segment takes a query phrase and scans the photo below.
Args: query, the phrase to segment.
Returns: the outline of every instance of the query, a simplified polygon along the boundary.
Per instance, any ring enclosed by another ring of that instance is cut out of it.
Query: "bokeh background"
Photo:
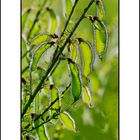
[[[118,140],[118,99],[118,40],[118,0],[104,0],[104,5],[106,16],[104,21],[107,27],[109,35],[109,41],[107,53],[104,56],[101,62],[97,55],[94,66],[94,70],[90,76],[90,88],[92,92],[92,96],[94,103],[94,108],[90,108],[80,102],[74,108],[70,108],[68,111],[74,119],[76,123],[77,133],[64,129],[63,131],[63,135],[60,140]],[[57,31],[58,35],[63,29],[65,21],[63,12],[64,8],[63,0],[48,0],[47,5],[51,8],[53,8],[59,19],[59,30]],[[67,66],[65,62],[59,65],[58,69],[54,72],[53,76],[52,76],[56,86],[61,88],[62,85],[66,85],[69,80],[67,70]],[[93,43],[93,40],[91,24],[88,20],[83,20],[75,32],[76,36],[84,38],[89,41]],[[71,20],[75,21],[83,10],[86,5],[88,4],[89,0],[80,0],[77,6],[74,14]],[[43,0],[22,0],[22,11],[30,7],[35,7],[40,5]],[[95,8],[95,4],[89,9],[87,14],[91,15],[95,15],[96,11]],[[64,97],[64,104],[68,104],[70,99],[69,94]],[[48,126],[48,133],[53,133],[51,126]],[[47,19],[44,18],[44,23],[47,27]],[[42,31],[46,31],[48,29],[43,28]]]

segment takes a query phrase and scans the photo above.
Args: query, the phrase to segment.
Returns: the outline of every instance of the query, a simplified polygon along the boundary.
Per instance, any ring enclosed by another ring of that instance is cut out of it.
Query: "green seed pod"
[[[77,49],[75,44],[71,43],[70,46],[70,55],[71,53],[70,58],[75,62],[77,58]]]
[[[71,76],[70,75],[71,79],[71,92],[74,99],[74,103],[75,102],[78,100],[79,100],[81,94],[82,86],[81,88],[81,83],[80,72],[78,66],[73,62],[69,60],[69,68]]]
[[[85,86],[86,87],[82,87],[82,99],[84,103],[86,103],[91,109],[93,107],[93,103],[91,95],[89,88]]]
[[[34,37],[30,42],[32,45],[37,45],[42,43],[48,41],[53,38],[53,36],[47,32],[46,33],[42,33]]]
[[[75,122],[73,118],[69,115],[70,114],[66,112],[62,112],[61,114],[60,112],[60,119],[66,128],[75,132],[76,131],[75,128]]]
[[[32,58],[31,64],[30,68],[31,66],[31,71],[32,71],[36,70],[37,64],[39,60],[45,51],[49,48],[55,43],[53,42],[47,42],[49,43],[44,43],[40,44],[36,51],[35,50],[34,54]]]
[[[29,9],[26,10],[22,15],[22,31],[24,29],[27,19],[31,11],[30,7]]]
[[[89,16],[86,18],[90,19],[90,20],[92,23],[93,28],[94,32],[94,42],[96,47],[96,51],[100,59],[102,60],[102,57],[106,51],[108,46],[108,34],[106,26],[102,20],[101,22],[97,16]]]
[[[102,59],[102,57],[106,51],[108,46],[108,35],[106,27],[104,23],[105,22],[98,21],[100,20],[95,20],[93,24],[95,28],[94,33],[95,31],[95,44],[97,53],[100,59]]]
[[[55,12],[51,9],[47,7],[47,12],[48,10],[50,17],[50,18],[49,22],[50,20],[49,25],[48,29],[50,34],[54,34],[57,26],[57,18]]]
[[[96,6],[97,16],[101,22],[104,18],[105,16],[104,6],[102,0],[97,0],[96,2]]]
[[[81,55],[82,65],[82,73],[84,76],[88,76],[92,71],[93,69],[93,65],[95,58],[95,54],[93,50],[93,48],[89,42],[88,41],[84,41],[84,40],[80,38],[79,40],[80,46],[80,55],[81,53],[80,57]]]

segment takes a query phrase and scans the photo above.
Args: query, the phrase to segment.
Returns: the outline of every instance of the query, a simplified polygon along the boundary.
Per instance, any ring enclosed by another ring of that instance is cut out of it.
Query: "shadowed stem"
[[[55,102],[59,100],[59,97],[58,97],[52,102],[51,103],[40,115],[39,115],[33,120],[36,121],[44,115],[53,105],[54,103],[55,105]],[[68,90],[71,85],[70,83],[60,95],[61,96]],[[32,124],[28,124],[25,128],[26,129]]]
[[[58,61],[59,57],[62,53],[65,47],[69,41],[69,40],[73,34],[74,32],[77,28],[81,21],[84,17],[84,16],[94,1],[95,0],[90,0],[89,4],[87,6],[84,10],[84,11],[81,15],[79,19],[77,21],[71,32],[63,45],[60,49],[60,50],[56,56],[52,61],[52,63],[51,63],[46,71],[46,73],[42,78],[40,82],[36,88],[34,92],[30,97],[26,105],[25,106],[21,115],[21,119],[27,111],[28,108],[33,101],[36,95],[41,88],[43,83],[44,83],[45,79],[46,79],[56,63]]]

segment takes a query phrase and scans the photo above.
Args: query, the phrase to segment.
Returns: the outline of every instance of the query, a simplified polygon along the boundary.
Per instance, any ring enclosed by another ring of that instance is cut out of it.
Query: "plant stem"
[[[75,2],[73,6],[67,21],[66,22],[64,29],[61,34],[60,37],[60,39],[63,35],[67,27],[72,15],[77,4],[78,0],[75,0]]]
[[[21,74],[23,74],[27,69],[28,71],[29,66],[30,65],[26,66],[22,71]]]
[[[32,95],[32,74],[31,67],[29,73],[29,78],[30,90],[30,95]]]
[[[58,97],[52,102],[51,103],[43,112],[44,113],[42,113],[35,118],[34,121],[36,121],[44,115],[53,105],[54,103],[55,105],[55,102],[59,100],[59,97]],[[71,85],[70,83],[64,90],[65,91],[61,91],[63,92],[59,95],[61,96],[68,90]],[[31,125],[29,124],[24,128],[26,129]]]
[[[47,119],[47,120],[35,127],[30,130],[25,130],[26,132],[30,132],[34,130],[35,130],[43,125],[53,119],[60,114],[60,112],[58,113]]]
[[[84,17],[84,16],[94,1],[95,0],[91,0],[87,6],[84,10],[84,11],[81,15],[79,19],[77,21],[74,27],[73,28],[72,32],[71,32],[65,42],[62,47],[61,47],[59,52],[56,56],[52,61],[52,63],[51,63],[46,71],[46,73],[42,78],[40,82],[36,88],[34,92],[30,97],[26,105],[25,106],[21,115],[21,119],[23,117],[31,103],[32,103],[36,95],[41,88],[43,83],[44,83],[45,80],[48,76],[50,72],[51,71],[58,60],[60,55],[61,55],[65,47],[69,41],[69,40],[80,23],[81,21]]]

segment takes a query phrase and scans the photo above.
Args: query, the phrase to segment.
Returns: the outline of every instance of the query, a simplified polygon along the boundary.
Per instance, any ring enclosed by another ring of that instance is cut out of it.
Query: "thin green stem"
[[[40,82],[36,88],[34,92],[30,97],[26,105],[25,106],[21,115],[21,119],[23,117],[31,103],[32,103],[36,95],[41,88],[43,83],[44,83],[45,79],[46,79],[56,63],[58,61],[59,57],[62,53],[65,47],[69,41],[69,40],[80,23],[81,21],[84,17],[84,16],[94,1],[95,0],[91,0],[87,6],[84,10],[84,11],[81,15],[79,19],[77,21],[74,27],[73,28],[72,32],[71,32],[61,48],[60,49],[59,53],[56,55],[55,59],[52,60],[52,63],[51,63],[46,71],[46,73],[42,78]]]
[[[78,0],[75,0],[75,2],[73,6],[69,16],[66,22],[64,29],[61,34],[60,37],[61,38],[64,34],[67,27],[71,18],[75,8],[78,2]]]
[[[23,69],[21,73],[23,74],[27,69],[28,71],[29,66],[30,65],[27,66]]]

